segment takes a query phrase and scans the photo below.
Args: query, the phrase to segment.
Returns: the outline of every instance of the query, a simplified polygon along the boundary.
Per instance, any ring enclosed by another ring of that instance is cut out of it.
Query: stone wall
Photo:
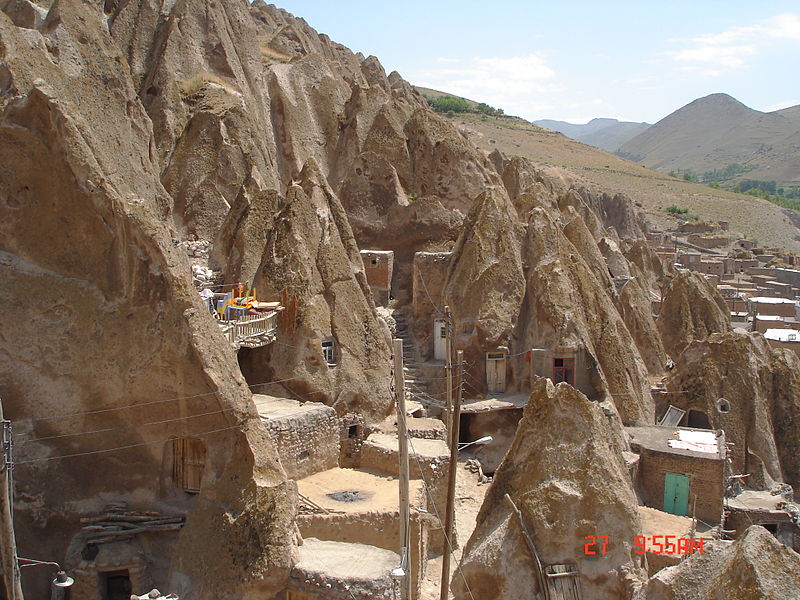
[[[409,449],[410,456],[409,463],[409,473],[411,478],[424,480],[430,487],[434,506],[432,512],[436,514],[444,515],[447,492],[446,486],[449,461],[449,452],[446,445],[439,440],[411,439]],[[360,456],[359,468],[397,476],[399,469],[399,464],[397,444],[397,438],[383,434],[373,434],[362,445]],[[432,447],[441,450],[433,453],[427,450]],[[430,505],[430,496],[427,501]]]
[[[382,512],[372,511],[368,512],[319,514],[300,514],[297,518],[297,524],[301,534],[305,538],[313,537],[318,539],[363,544],[398,552],[401,546],[399,529],[400,521],[399,513],[395,510]],[[428,530],[430,517],[412,510],[410,515],[411,523],[410,553],[412,585],[412,596],[417,597],[427,562],[428,544]],[[416,498],[412,498],[413,505],[423,509],[427,506],[424,491]]]
[[[337,467],[339,458],[340,425],[334,409],[324,405],[283,417],[275,417],[262,420],[276,448],[288,477],[296,480],[318,472]]]
[[[730,243],[730,238],[726,236],[718,235],[719,236],[709,235],[690,234],[692,235],[687,236],[687,242],[691,244],[705,248],[715,248],[725,246]]]

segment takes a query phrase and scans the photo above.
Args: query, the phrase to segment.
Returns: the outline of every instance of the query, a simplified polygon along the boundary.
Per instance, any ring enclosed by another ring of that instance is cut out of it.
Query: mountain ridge
[[[579,124],[549,119],[543,119],[532,122],[537,125],[563,134],[577,141],[611,152],[615,151],[622,145],[648,129],[651,125],[645,122],[637,122],[623,121],[613,118],[598,117],[592,119],[584,124]]]
[[[615,154],[648,167],[663,171],[701,172],[722,169],[735,163],[745,166],[733,180],[743,177],[775,181],[780,185],[800,185],[800,105],[772,112],[763,112],[752,109],[728,94],[716,93],[695,100],[675,111],[621,146]]]

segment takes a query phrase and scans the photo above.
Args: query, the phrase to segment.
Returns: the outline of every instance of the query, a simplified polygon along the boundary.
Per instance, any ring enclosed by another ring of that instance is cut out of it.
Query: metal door
[[[681,474],[666,473],[664,484],[664,511],[673,514],[683,516],[687,516],[688,510],[689,476]]]
[[[434,319],[434,360],[445,360],[446,356],[446,323],[444,319]]]

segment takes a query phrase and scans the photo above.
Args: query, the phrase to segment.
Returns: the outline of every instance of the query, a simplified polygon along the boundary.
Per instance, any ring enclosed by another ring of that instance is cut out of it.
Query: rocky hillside
[[[778,185],[800,185],[800,114],[795,107],[768,113],[753,110],[726,94],[713,94],[694,101],[672,113],[618,148],[617,153],[621,156],[662,172],[677,170],[701,173],[737,164],[743,165],[747,170],[737,176],[743,178],[776,181]]]
[[[670,205],[684,208],[701,219],[709,221],[727,220],[734,234],[759,240],[763,244],[800,251],[800,232],[793,221],[795,212],[779,207],[763,199],[702,185],[650,169],[631,161],[576,141],[556,132],[551,132],[517,118],[494,117],[483,119],[476,115],[458,114],[451,119],[465,134],[472,143],[489,153],[496,149],[508,154],[523,156],[536,163],[558,167],[562,177],[567,178],[573,185],[582,186],[600,193],[624,194],[639,204],[646,213],[650,222],[659,227],[670,228],[677,226],[676,219],[665,211]]]
[[[487,395],[486,352],[507,352],[507,393],[536,396],[522,427],[498,479],[556,505],[586,484],[571,473],[550,477],[569,460],[580,459],[605,483],[585,486],[616,507],[614,517],[627,539],[638,530],[632,493],[621,458],[620,424],[650,424],[655,417],[649,379],[663,374],[668,352],[715,329],[716,298],[688,282],[662,310],[661,320],[680,319],[689,298],[705,302],[679,339],[663,336],[652,316],[651,300],[675,275],[643,241],[648,225],[633,196],[587,183],[566,170],[499,151],[483,151],[448,119],[437,115],[399,73],[386,74],[378,59],[354,53],[284,11],[259,0],[53,0],[0,0],[0,335],[0,397],[21,443],[14,448],[19,554],[57,559],[75,576],[74,600],[96,598],[98,577],[113,568],[129,569],[139,592],[156,585],[187,598],[271,598],[283,592],[298,552],[296,483],[288,478],[252,400],[253,391],[332,406],[337,416],[376,428],[394,408],[390,342],[394,325],[405,318],[419,348],[432,341],[432,320],[448,304],[453,314],[456,347],[465,353],[465,390],[476,399]],[[252,284],[261,300],[281,302],[286,308],[273,343],[234,352],[192,284],[192,267],[210,269],[220,284]],[[146,516],[171,515],[168,529],[94,543],[96,516],[129,508]],[[376,308],[359,250],[394,250],[395,261],[390,308]],[[636,588],[641,568],[626,549],[614,555],[614,565],[592,565],[592,589],[604,594]],[[574,386],[542,386],[540,350],[568,352],[579,365]],[[445,257],[439,278],[420,294],[411,271],[415,254],[423,250]],[[583,532],[594,509],[584,504],[550,515]],[[775,374],[797,366],[760,348],[759,357]],[[531,440],[541,437],[553,451],[544,470],[526,472],[525,464],[547,458]],[[786,391],[770,405],[776,417],[794,412],[794,395]],[[48,582],[27,572],[23,581],[32,598],[45,596]],[[496,493],[482,514],[484,525],[502,517]],[[528,515],[549,522],[534,501],[513,494]],[[189,486],[180,473],[198,466],[203,479]],[[772,449],[794,430],[774,424]],[[778,381],[765,373],[759,393],[777,389]],[[783,472],[795,478],[796,464],[780,454]],[[335,344],[333,358],[323,353],[323,342]]]

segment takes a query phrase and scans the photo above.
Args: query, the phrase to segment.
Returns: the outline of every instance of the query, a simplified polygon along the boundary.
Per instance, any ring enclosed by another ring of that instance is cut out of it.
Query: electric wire
[[[213,391],[200,394],[156,400],[145,402],[114,407],[109,407],[87,411],[80,411],[59,415],[54,415],[29,419],[20,419],[17,423],[22,423],[27,422],[31,423],[49,420],[71,418],[77,416],[96,414],[121,410],[132,409],[175,401],[194,399],[204,397],[217,395],[220,391]],[[246,387],[251,388],[291,381],[297,378],[290,378],[247,385]]]
[[[75,457],[92,455],[145,446],[152,445],[169,441],[176,439],[175,437],[161,439],[115,447],[97,450],[74,453],[15,462],[15,466],[62,459]],[[235,429],[241,429],[242,424],[202,432],[192,433],[191,436],[198,437]]]
[[[435,308],[438,314],[443,312],[437,305],[433,300],[429,293],[422,274],[422,271],[418,271],[423,288],[428,299],[434,308]]]
[[[444,527],[444,523],[439,514],[432,494],[431,487],[428,482],[423,468],[419,458],[414,448],[411,436],[406,436],[411,448],[411,454],[417,463],[418,469],[435,515],[442,526],[442,530],[446,545],[452,557],[456,563],[456,567],[462,578],[469,594],[472,600],[476,600],[475,599],[467,580],[461,568],[460,561],[457,560],[449,537]],[[450,468],[456,468],[457,465],[450,465]],[[448,587],[449,589],[449,582],[447,582]]]
[[[233,407],[224,409],[174,418],[148,422],[144,423],[128,424],[123,426],[82,432],[76,432],[30,439],[19,442],[19,446],[35,442],[71,437],[89,435],[129,429],[153,425],[158,425],[208,416],[232,411]]]

